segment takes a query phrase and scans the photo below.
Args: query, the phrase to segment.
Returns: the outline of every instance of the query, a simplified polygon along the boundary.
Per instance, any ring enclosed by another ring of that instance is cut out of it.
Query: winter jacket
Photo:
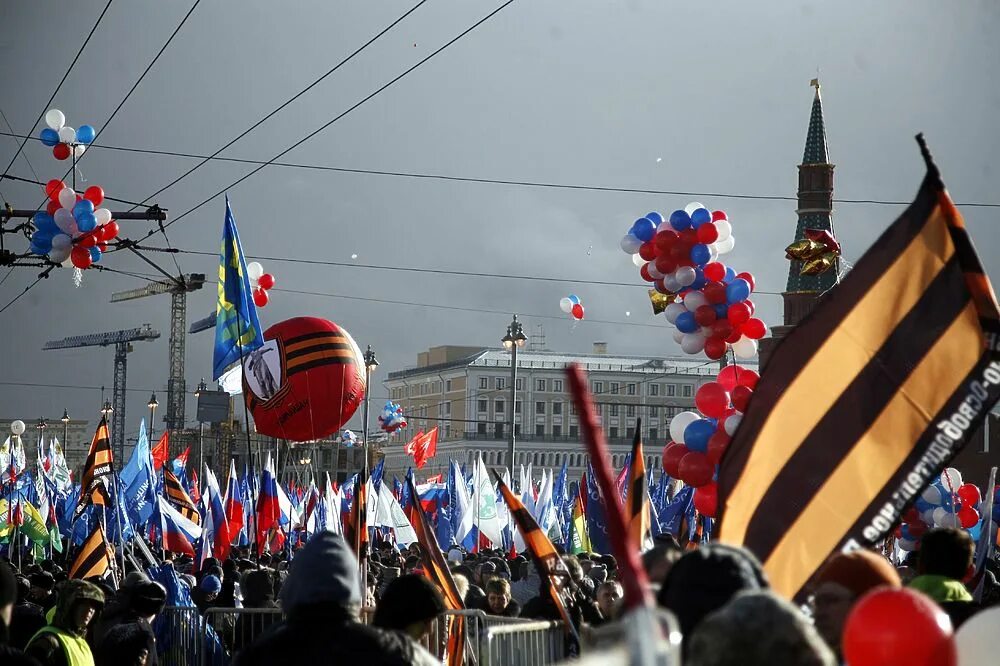
[[[511,599],[502,613],[495,613],[490,607],[487,600],[475,608],[484,611],[487,615],[491,615],[514,618],[520,617],[521,611],[521,607],[516,600]]]

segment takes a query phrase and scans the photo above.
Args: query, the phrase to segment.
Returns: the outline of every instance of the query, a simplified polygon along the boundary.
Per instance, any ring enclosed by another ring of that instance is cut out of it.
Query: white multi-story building
[[[580,437],[578,418],[566,381],[565,368],[573,362],[585,367],[616,470],[621,467],[630,448],[637,419],[641,419],[648,468],[660,467],[663,448],[669,440],[669,421],[676,413],[693,408],[695,391],[701,384],[714,380],[720,365],[700,357],[658,358],[608,355],[606,343],[595,343],[593,353],[576,355],[526,349],[518,351],[514,424],[516,443],[515,466],[560,467],[565,460],[574,479],[586,468],[588,457]],[[390,373],[385,383],[393,401],[401,404],[410,421],[408,429],[383,446],[386,474],[401,476],[412,463],[402,446],[415,432],[439,427],[437,454],[420,473],[420,478],[446,471],[449,458],[467,465],[481,453],[488,467],[509,467],[508,453],[511,354],[503,349],[445,346],[419,353],[416,367]]]
[[[39,434],[43,431],[46,442],[53,436],[59,440],[63,448],[68,468],[74,472],[85,463],[94,433],[94,427],[86,420],[72,419],[64,424],[60,418],[40,419],[22,419],[26,426],[26,431],[21,437],[28,462],[33,466],[36,458]],[[0,420],[0,440],[6,439],[10,434],[10,424],[17,419],[5,418]],[[37,427],[40,421],[46,422],[46,428],[42,431]],[[46,443],[43,454],[48,451]]]

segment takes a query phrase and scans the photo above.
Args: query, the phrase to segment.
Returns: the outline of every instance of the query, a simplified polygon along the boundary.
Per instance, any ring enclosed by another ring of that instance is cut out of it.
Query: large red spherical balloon
[[[252,297],[254,302],[256,306],[262,308],[266,306],[269,301],[269,297],[265,289],[259,288],[255,288],[252,292]]]
[[[728,309],[728,319],[734,324],[741,324],[750,319],[751,314],[751,307],[744,302],[731,304]]]
[[[63,181],[56,179],[52,179],[46,183],[45,189],[47,196],[51,199],[57,201],[59,192],[65,187],[65,183]]]
[[[731,396],[733,406],[738,411],[742,413],[746,412],[747,407],[754,391],[742,385],[738,385],[733,390]]]
[[[652,262],[647,262],[640,267],[640,275],[643,280],[649,282],[654,282],[658,279],[652,276],[649,271]]]
[[[964,506],[975,507],[981,502],[981,494],[979,488],[974,484],[966,483],[959,487],[957,493]]]
[[[978,511],[970,506],[965,506],[958,511],[957,515],[962,527],[966,529],[970,529],[980,522],[980,515]]]
[[[655,259],[658,253],[656,246],[653,242],[645,242],[640,246],[639,253],[640,257],[646,261],[650,261]]]
[[[672,478],[679,478],[679,465],[681,458],[689,452],[687,448],[684,444],[677,442],[670,442],[664,447],[662,459],[664,471]]]
[[[704,352],[709,359],[714,360],[720,359],[725,355],[727,348],[725,340],[718,337],[711,337],[705,340]]]
[[[697,231],[697,237],[700,243],[708,244],[713,243],[717,240],[719,235],[716,226],[712,223],[707,223],[699,227]]]
[[[699,387],[695,395],[695,404],[700,411],[707,416],[713,418],[720,418],[729,406],[730,398],[728,393],[718,382],[710,382]]]
[[[656,270],[665,275],[673,274],[677,268],[677,264],[669,255],[669,251],[664,251],[658,255],[654,263]]]
[[[861,598],[852,609],[845,623],[842,644],[845,661],[852,666],[953,666],[956,662],[951,622],[947,614],[928,597],[920,593],[906,588],[898,589],[884,587],[878,588]]]
[[[681,480],[690,485],[696,488],[703,486],[711,482],[714,472],[714,467],[709,461],[705,454],[693,451],[690,451],[681,458],[678,468],[678,475]]]
[[[365,370],[360,350],[350,334],[333,322],[314,317],[298,317],[281,322],[269,328],[264,334],[265,345],[246,356],[243,384],[245,398],[259,433],[292,441],[306,441],[324,438],[339,430],[353,415],[363,400],[365,388]]]
[[[695,489],[693,501],[695,507],[702,515],[715,518],[717,509],[718,497],[717,485],[714,481],[710,483]]]
[[[95,207],[99,207],[104,200],[104,190],[99,186],[94,185],[87,188],[83,196],[86,199],[92,202]]]
[[[722,282],[714,281],[709,281],[703,288],[703,292],[706,299],[710,304],[721,304],[726,302],[726,287]]]

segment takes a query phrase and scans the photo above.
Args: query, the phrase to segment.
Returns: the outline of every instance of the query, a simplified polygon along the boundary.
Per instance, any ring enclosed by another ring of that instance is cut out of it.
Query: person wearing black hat
[[[95,662],[90,648],[85,638],[89,624],[104,606],[104,595],[100,588],[93,584],[82,580],[69,580],[61,589],[51,622],[36,633],[29,643],[25,651],[26,655],[35,659],[43,666],[92,666]]]
[[[45,610],[40,606],[30,600],[30,582],[25,576],[16,576],[15,580],[17,601],[8,624],[10,645],[22,651],[37,631],[46,625]]]
[[[136,572],[128,576],[114,601],[110,602],[97,625],[93,635],[93,642],[97,649],[98,662],[104,665],[104,656],[117,655],[123,650],[132,654],[137,652],[129,646],[137,640],[136,636],[142,636],[146,652],[145,663],[149,666],[154,666],[158,663],[155,636],[151,624],[155,618],[162,610],[166,602],[166,590],[161,584],[151,581],[143,574]],[[118,629],[125,625],[130,625],[125,629]]]
[[[18,585],[12,568],[4,563],[0,563],[0,664],[7,666],[37,666],[37,662],[25,656],[19,648],[10,644],[8,630],[10,626],[14,606],[18,593]]]
[[[417,642],[421,642],[429,636],[433,624],[446,610],[441,594],[437,587],[422,575],[409,574],[398,577],[388,585],[377,607],[372,623],[376,627],[404,632]]]
[[[53,591],[55,584],[55,580],[51,573],[43,571],[31,574],[29,578],[30,585],[29,600],[40,606],[43,610],[47,610],[54,606],[56,601]]]
[[[274,597],[272,576],[268,570],[262,569],[248,572],[244,577],[241,587],[243,594],[243,607],[247,609],[265,609],[272,611],[278,608]],[[253,641],[281,619],[280,614],[271,612],[251,612],[240,614],[235,621],[233,645],[233,653],[239,652],[250,645]]]

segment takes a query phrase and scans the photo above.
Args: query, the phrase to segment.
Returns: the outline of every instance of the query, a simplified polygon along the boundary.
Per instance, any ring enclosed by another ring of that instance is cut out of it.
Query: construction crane
[[[183,429],[185,424],[185,404],[186,390],[185,367],[186,306],[188,293],[201,289],[205,282],[205,274],[182,274],[179,278],[153,282],[143,287],[113,294],[111,298],[112,303],[137,299],[167,293],[171,294],[171,315],[169,342],[169,373],[167,389],[167,406],[164,416],[166,427],[170,431]]]
[[[188,331],[189,334],[192,334],[204,331],[215,327],[217,322],[217,312],[212,312],[207,316],[192,323]]]
[[[113,396],[111,434],[113,454],[118,461],[123,461],[125,433],[125,397],[127,382],[127,353],[133,350],[130,342],[155,340],[161,336],[160,332],[151,328],[151,324],[144,324],[142,327],[88,335],[73,336],[58,340],[47,342],[42,349],[48,350],[96,346],[115,346]]]

